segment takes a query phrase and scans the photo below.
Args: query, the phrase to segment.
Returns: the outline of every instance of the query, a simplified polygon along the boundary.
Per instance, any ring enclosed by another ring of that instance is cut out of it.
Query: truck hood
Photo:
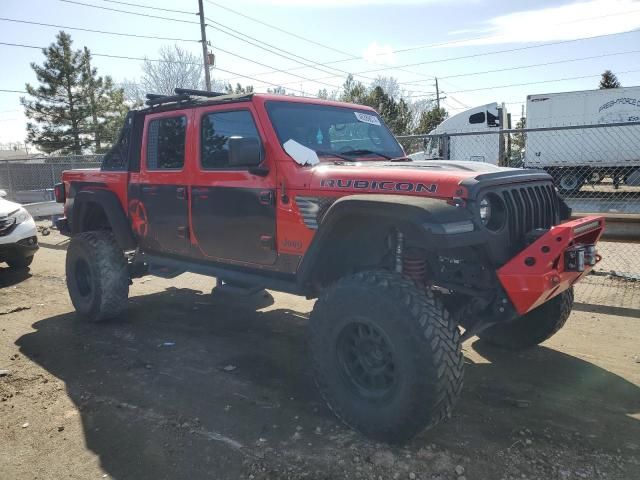
[[[310,187],[314,190],[324,190],[344,193],[350,191],[354,193],[387,193],[432,196],[439,197],[468,197],[468,189],[475,189],[479,184],[489,183],[493,184],[519,182],[534,180],[550,179],[548,174],[534,170],[528,170],[500,167],[485,163],[464,161],[423,161],[401,162],[369,162],[321,164],[313,168],[313,174]]]
[[[2,198],[0,198],[0,217],[4,217],[22,207],[20,204],[6,200]]]

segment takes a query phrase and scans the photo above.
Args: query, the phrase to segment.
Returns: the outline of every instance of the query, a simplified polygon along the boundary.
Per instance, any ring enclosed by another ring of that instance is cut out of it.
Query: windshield
[[[353,108],[279,101],[273,101],[266,104],[267,111],[281,144],[293,140],[315,151],[320,158],[334,156],[344,160],[376,160],[403,157],[404,152],[396,140],[380,118],[375,112]]]

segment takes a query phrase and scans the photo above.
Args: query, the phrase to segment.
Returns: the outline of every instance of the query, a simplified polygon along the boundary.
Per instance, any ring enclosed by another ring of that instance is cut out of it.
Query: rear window
[[[185,155],[186,120],[186,116],[178,116],[153,120],[149,122],[147,136],[147,154],[146,156],[147,168],[151,170],[170,169],[178,170],[183,168]]]

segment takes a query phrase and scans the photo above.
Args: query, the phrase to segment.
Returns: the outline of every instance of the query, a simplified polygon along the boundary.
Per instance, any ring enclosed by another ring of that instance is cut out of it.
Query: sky
[[[640,1],[625,0],[550,1],[428,0],[264,0],[204,0],[208,39],[217,61],[211,73],[215,80],[254,85],[258,92],[280,84],[298,94],[316,95],[319,89],[339,89],[348,72],[366,84],[379,75],[396,77],[406,96],[413,99],[433,98],[437,76],[444,107],[452,114],[489,102],[504,102],[514,119],[519,117],[527,95],[597,88],[600,74],[607,68],[616,73],[623,86],[640,85]],[[18,99],[24,94],[1,90],[24,90],[26,83],[36,84],[30,62],[42,63],[44,57],[40,49],[11,46],[2,43],[47,47],[61,28],[71,34],[75,48],[88,47],[94,55],[93,64],[101,75],[109,75],[117,82],[137,80],[141,74],[139,58],[157,58],[159,48],[175,43],[201,56],[197,0],[0,0],[0,145],[25,140],[25,119]],[[178,41],[121,36],[83,31],[72,28],[181,39]],[[16,22],[16,20],[56,25],[62,28]],[[165,19],[107,10],[117,9]]]

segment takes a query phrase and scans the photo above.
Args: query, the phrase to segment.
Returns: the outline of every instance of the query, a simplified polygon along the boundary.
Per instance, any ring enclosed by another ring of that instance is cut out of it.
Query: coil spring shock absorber
[[[402,269],[405,276],[410,279],[419,287],[424,288],[426,285],[426,269],[427,271],[426,261],[418,249],[407,249],[402,258]]]

